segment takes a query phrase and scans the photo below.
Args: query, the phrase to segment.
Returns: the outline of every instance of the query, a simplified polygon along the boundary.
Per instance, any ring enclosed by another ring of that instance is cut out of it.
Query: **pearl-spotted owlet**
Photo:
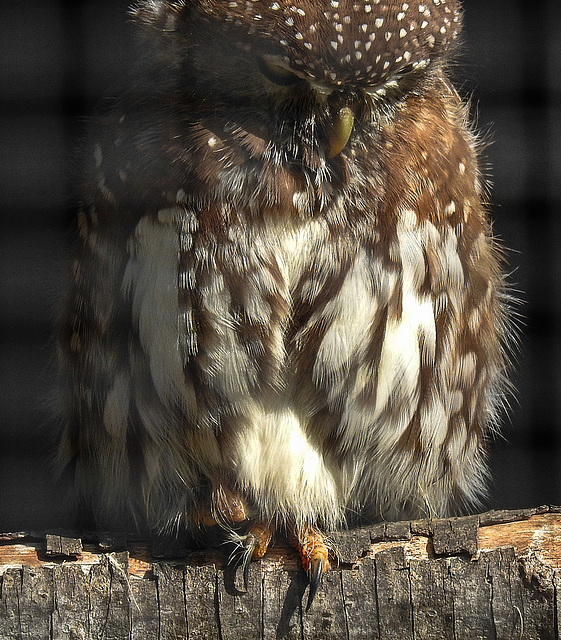
[[[330,561],[322,532],[372,520],[446,515],[478,499],[485,487],[486,442],[495,422],[504,384],[505,292],[499,257],[488,219],[476,139],[466,109],[447,76],[447,65],[460,33],[461,13],[457,0],[146,0],[131,8],[140,40],[133,83],[123,95],[108,101],[93,122],[81,188],[72,281],[58,330],[67,417],[58,457],[73,469],[77,489],[104,526],[113,526],[127,512],[157,531],[168,528],[196,531],[218,524],[240,546],[244,564],[264,554],[276,528],[285,530],[298,548],[311,580],[311,600]]]

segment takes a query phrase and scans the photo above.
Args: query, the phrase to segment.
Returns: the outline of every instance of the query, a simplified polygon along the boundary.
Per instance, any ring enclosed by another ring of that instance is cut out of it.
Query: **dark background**
[[[71,151],[84,130],[85,117],[101,96],[117,86],[131,61],[130,36],[125,0],[65,2],[28,0],[4,4],[0,29],[0,483],[0,531],[51,528],[69,523],[63,488],[54,486],[48,464],[53,426],[49,419],[49,389],[54,378],[51,326],[69,262],[69,244]],[[521,345],[514,377],[516,391],[500,437],[492,445],[493,482],[487,507],[513,508],[561,502],[561,325],[561,223],[559,219],[561,196],[561,1],[526,3],[509,0],[465,0],[464,50],[454,71],[461,94],[471,98],[473,116],[488,145],[484,154],[493,184],[492,194],[495,231],[509,251],[510,278],[522,303],[518,309],[522,317]]]

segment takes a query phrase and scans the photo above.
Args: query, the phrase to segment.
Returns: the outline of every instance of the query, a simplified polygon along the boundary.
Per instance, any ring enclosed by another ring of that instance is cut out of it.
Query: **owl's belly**
[[[237,481],[252,497],[265,517],[300,518],[333,526],[339,525],[347,509],[356,510],[366,499],[360,487],[362,478],[369,475],[371,487],[376,484],[372,476],[375,457],[393,458],[398,441],[410,424],[419,402],[419,382],[422,363],[434,353],[435,325],[432,302],[426,297],[400,295],[403,278],[410,278],[411,264],[402,269],[401,276],[383,269],[380,257],[339,239],[330,241],[322,225],[313,223],[264,243],[275,256],[275,264],[280,264],[287,312],[283,320],[268,327],[269,336],[277,346],[278,385],[252,398],[239,419],[229,456]],[[391,297],[400,299],[399,314],[387,313]]]
[[[248,495],[264,518],[308,522],[322,522],[329,527],[338,526],[343,518],[348,484],[345,471],[326,456],[328,434],[312,434],[308,422],[309,402],[303,401],[294,390],[298,383],[301,313],[330,282],[330,273],[340,268],[326,239],[327,229],[321,222],[309,221],[291,226],[283,224],[282,220],[270,220],[252,240],[251,251],[258,257],[256,262],[270,267],[258,273],[252,272],[249,278],[255,285],[238,318],[238,332],[232,336],[236,346],[225,371],[231,367],[228,380],[246,375],[249,369],[239,370],[236,353],[242,350],[240,335],[248,332],[243,322],[256,323],[256,310],[271,309],[277,303],[282,312],[270,317],[262,333],[262,343],[269,347],[261,347],[252,363],[262,374],[254,377],[258,384],[245,383],[243,389],[238,386],[236,404],[243,407],[233,421],[235,426],[228,430],[228,447],[223,451],[226,465],[231,469],[239,487]],[[237,250],[247,256],[246,237],[241,236]],[[273,277],[276,281],[273,289],[269,283]],[[221,375],[217,372],[214,380],[222,380]]]
[[[453,361],[449,361],[446,348],[436,370],[435,394],[425,395],[423,386],[428,384],[422,373],[437,362],[437,305],[433,295],[422,288],[427,240],[433,229],[419,230],[400,229],[395,243],[392,269],[381,249],[372,251],[319,236],[309,229],[277,245],[277,263],[283,264],[288,313],[283,321],[269,327],[279,348],[278,364],[282,385],[262,395],[244,415],[242,427],[236,435],[232,461],[237,479],[266,514],[299,514],[302,518],[336,525],[348,510],[361,510],[366,503],[378,514],[393,515],[392,504],[413,514],[444,512],[446,508],[440,497],[447,477],[446,457],[449,447],[457,447],[456,437],[465,438],[459,424],[464,382],[456,380]],[[457,257],[445,243],[433,247],[451,282],[457,281],[459,296],[463,281],[458,272]]]
[[[337,526],[347,510],[365,498],[357,493],[357,484],[374,457],[393,455],[392,450],[408,426],[418,405],[421,362],[434,347],[434,321],[432,303],[426,298],[399,295],[404,277],[408,278],[412,266],[406,265],[400,275],[382,268],[381,257],[340,238],[330,238],[324,224],[311,220],[295,228],[263,228],[251,247],[262,264],[275,266],[277,278],[274,294],[283,300],[284,312],[265,326],[261,339],[273,347],[250,359],[240,336],[250,332],[242,323],[256,320],[255,310],[265,309],[271,294],[267,270],[251,275],[255,287],[238,317],[237,331],[234,317],[225,326],[232,331],[227,343],[212,356],[213,363],[223,361],[224,367],[214,371],[211,383],[229,398],[239,413],[228,420],[226,461],[240,487],[251,496],[264,517],[297,518]],[[399,314],[387,313],[391,297],[399,298]],[[240,239],[240,252],[245,249]]]
[[[344,516],[345,477],[341,469],[335,465],[330,466],[321,446],[311,441],[301,418],[290,408],[271,410],[256,406],[253,412],[243,418],[245,423],[240,424],[230,450],[229,459],[240,487],[256,506],[261,516],[267,519],[297,522],[321,522],[328,527],[338,526]]]

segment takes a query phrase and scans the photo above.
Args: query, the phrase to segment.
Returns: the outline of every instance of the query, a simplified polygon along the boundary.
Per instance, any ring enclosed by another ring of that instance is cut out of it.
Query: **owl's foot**
[[[306,611],[310,609],[322,581],[323,575],[329,567],[329,552],[322,535],[311,525],[292,528],[291,542],[299,553],[303,567],[309,577],[309,590]],[[213,488],[212,504],[202,506],[195,515],[195,523],[204,527],[241,523],[251,519],[250,509],[245,499],[237,492],[228,488],[225,484],[216,482]],[[236,543],[236,548],[231,557],[237,557],[243,572],[244,585],[247,590],[250,562],[261,558],[266,554],[275,530],[268,524],[257,522],[243,535],[233,532],[231,540]]]
[[[198,510],[195,516],[195,521],[197,525],[209,528],[219,524],[229,529],[231,524],[244,522],[250,519],[250,509],[245,499],[237,492],[230,489],[224,484],[216,482],[213,488],[213,495],[211,505],[205,505]],[[247,589],[250,564],[252,560],[262,558],[267,551],[274,532],[270,525],[258,521],[243,535],[233,532],[231,539],[237,545],[231,557],[241,557],[240,564],[243,570],[244,584]]]
[[[312,526],[308,525],[301,529],[296,529],[293,533],[291,541],[298,551],[300,556],[303,568],[307,572],[309,580],[309,591],[306,612],[310,609],[322,580],[323,575],[329,567],[329,552],[322,535]]]
[[[270,525],[263,523],[255,523],[245,535],[239,537],[239,543],[242,551],[241,565],[243,571],[244,585],[247,591],[250,562],[254,560],[262,558],[267,551],[274,532]]]

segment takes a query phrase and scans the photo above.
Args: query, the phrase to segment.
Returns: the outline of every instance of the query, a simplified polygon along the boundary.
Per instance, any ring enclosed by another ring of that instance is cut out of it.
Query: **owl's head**
[[[300,139],[304,145],[322,147],[325,157],[335,157],[345,147],[358,120],[373,120],[373,114],[387,112],[441,66],[460,29],[461,16],[458,0],[245,0],[187,0],[165,1],[150,0],[141,3],[131,11],[144,28],[146,49],[156,68],[174,83],[174,90],[188,93],[210,110],[225,108],[243,122],[244,113],[250,113],[254,131],[297,147]]]

